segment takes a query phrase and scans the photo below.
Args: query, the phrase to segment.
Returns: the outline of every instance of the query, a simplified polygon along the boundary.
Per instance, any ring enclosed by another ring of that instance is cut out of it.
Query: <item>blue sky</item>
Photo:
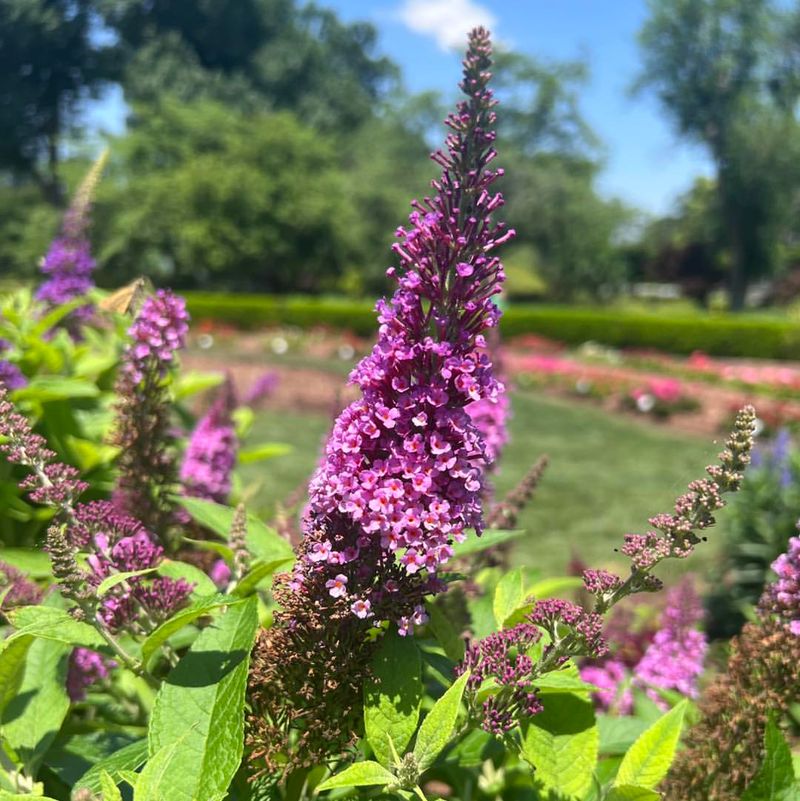
[[[679,140],[651,96],[630,97],[629,88],[640,66],[636,35],[646,16],[646,0],[315,0],[319,4],[333,8],[344,21],[369,20],[379,30],[379,50],[401,66],[407,88],[412,91],[439,90],[445,98],[453,98],[460,71],[460,53],[467,30],[475,24],[487,24],[501,41],[514,49],[545,59],[586,59],[592,75],[582,94],[582,111],[605,144],[606,164],[598,185],[604,194],[618,197],[646,211],[658,214],[669,212],[677,196],[690,187],[695,176],[712,172],[704,150]],[[113,91],[89,110],[90,125],[118,132],[125,116],[121,92]]]
[[[703,150],[680,141],[651,96],[630,97],[629,88],[640,66],[636,35],[646,16],[646,0],[316,0],[320,4],[334,8],[344,20],[367,19],[377,26],[380,34],[380,50],[401,65],[409,90],[438,89],[450,98],[459,76],[459,54],[451,46],[462,41],[464,32],[475,23],[489,24],[496,36],[512,48],[545,59],[587,59],[592,78],[582,94],[582,111],[606,145],[606,167],[600,179],[600,188],[605,194],[618,196],[643,209],[657,213],[668,212],[677,196],[688,188],[696,175],[710,174],[710,164]]]

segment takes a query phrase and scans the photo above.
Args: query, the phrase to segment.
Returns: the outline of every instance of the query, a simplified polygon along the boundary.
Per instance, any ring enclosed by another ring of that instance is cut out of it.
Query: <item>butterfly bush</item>
[[[95,190],[107,160],[106,150],[92,167],[78,189],[69,208],[65,214],[60,233],[53,241],[41,264],[41,271],[45,277],[36,294],[36,298],[49,307],[55,307],[86,295],[94,286],[92,275],[95,265],[87,233],[90,222],[90,211]],[[91,318],[93,311],[92,304],[86,304],[70,313],[70,322],[81,323]]]
[[[517,686],[535,687],[537,679],[547,673],[564,667],[570,659],[582,657],[596,659],[605,655],[608,649],[602,633],[604,616],[615,604],[634,593],[658,591],[663,584],[650,571],[667,558],[686,558],[702,540],[698,533],[715,524],[714,513],[724,505],[721,494],[737,490],[741,484],[744,470],[749,463],[756,412],[747,406],[737,417],[733,431],[719,457],[719,463],[705,468],[708,477],[691,482],[686,493],[677,499],[673,513],[658,515],[650,519],[651,530],[644,534],[626,534],[621,552],[631,560],[630,574],[625,578],[605,570],[588,569],[583,572],[584,589],[594,598],[594,607],[591,612],[575,604],[556,599],[536,601],[524,621],[508,629],[506,637],[524,636],[531,624],[548,635],[539,660],[524,663],[528,671],[522,675],[510,672],[508,681],[499,680],[492,693],[504,711]],[[683,656],[692,659],[692,663],[662,674],[658,672],[654,664],[656,653],[645,663],[640,680],[652,679],[685,687],[696,674],[700,644],[692,641]],[[682,599],[665,621],[673,630],[662,637],[659,647],[675,656],[674,641],[677,630],[691,617],[692,604]],[[467,700],[475,716],[494,733],[498,732],[496,721],[486,718],[485,705],[477,695],[477,687],[468,685]],[[463,671],[479,662],[485,644],[480,641],[471,645],[459,670]],[[503,726],[519,721],[520,705],[512,706],[510,714],[500,717]],[[611,690],[609,680],[602,688]]]
[[[181,466],[179,476],[186,495],[209,500],[219,503],[226,503],[230,494],[232,475],[239,445],[232,414],[236,406],[236,398],[232,382],[229,376],[208,411],[199,421],[191,434]]]
[[[800,656],[800,538],[794,537],[790,541],[786,552],[773,563],[776,579],[766,587],[757,609],[757,619],[745,625],[740,634],[732,640],[727,666],[702,695],[698,703],[700,718],[685,737],[685,748],[678,755],[665,784],[665,797],[671,801],[738,801],[760,767],[763,759],[764,732],[770,716],[783,717],[800,697],[800,675],[797,668]]]
[[[434,153],[433,160],[442,167],[441,177],[432,183],[436,195],[413,203],[408,227],[399,227],[393,248],[399,264],[387,271],[398,286],[392,298],[378,302],[379,341],[350,375],[363,394],[338,416],[326,446],[323,461],[313,478],[295,570],[279,581],[276,595],[283,608],[275,617],[275,627],[263,635],[254,659],[254,757],[269,760],[282,750],[292,728],[301,732],[292,749],[300,760],[337,752],[353,741],[359,717],[360,674],[368,658],[367,629],[389,619],[404,636],[427,619],[422,599],[445,588],[438,574],[453,554],[452,542],[463,540],[471,528],[480,533],[484,526],[481,499],[490,452],[465,407],[477,401],[497,402],[504,388],[493,376],[483,332],[497,324],[500,314],[493,300],[505,276],[494,250],[514,234],[489,219],[503,201],[490,187],[501,172],[487,169],[494,157],[494,101],[488,86],[491,49],[487,31],[480,29],[471,34],[461,87],[467,97],[446,120],[451,130],[445,152]]]
[[[160,290],[146,300],[129,331],[131,342],[125,349],[116,384],[116,426],[110,441],[121,449],[118,461],[119,474],[112,499],[118,509],[135,517],[165,540],[174,518],[174,506],[170,496],[177,483],[177,468],[174,451],[175,439],[171,426],[169,397],[165,379],[176,362],[176,353],[185,346],[189,319],[184,300],[167,290]]]

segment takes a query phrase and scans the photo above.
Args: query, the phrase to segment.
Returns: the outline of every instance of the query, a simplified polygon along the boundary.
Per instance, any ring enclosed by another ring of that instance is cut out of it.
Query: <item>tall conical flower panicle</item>
[[[95,266],[87,234],[90,221],[89,214],[96,187],[108,158],[108,151],[104,150],[89,171],[77,191],[69,208],[65,214],[60,233],[53,241],[41,264],[41,271],[47,277],[36,293],[37,298],[49,306],[57,306],[87,294],[94,285],[91,275]],[[87,305],[75,310],[70,316],[70,321],[83,322],[92,316],[92,306]]]
[[[183,299],[166,290],[161,290],[147,299],[129,331],[132,340],[124,353],[117,380],[116,424],[111,441],[120,448],[118,479],[113,498],[118,509],[138,518],[147,528],[163,538],[173,522],[173,504],[169,496],[177,483],[177,468],[174,451],[174,437],[171,430],[169,394],[164,381],[175,361],[176,353],[184,346],[188,328],[188,316]]]
[[[340,413],[327,444],[323,462],[312,480],[303,538],[294,573],[279,580],[276,595],[283,608],[257,648],[252,679],[254,755],[270,758],[282,750],[292,730],[303,732],[293,750],[299,760],[316,759],[346,747],[358,722],[360,674],[368,660],[367,630],[381,620],[393,621],[404,635],[426,620],[423,597],[444,587],[435,574],[452,554],[452,542],[484,527],[481,500],[484,472],[490,461],[486,445],[465,408],[474,401],[498,399],[504,388],[494,379],[482,332],[498,323],[499,312],[492,299],[505,277],[494,249],[514,234],[489,219],[503,199],[490,188],[500,172],[487,169],[494,156],[494,101],[488,87],[491,48],[487,31],[479,28],[471,33],[461,87],[467,97],[450,117],[446,151],[432,157],[444,168],[433,197],[412,204],[409,227],[398,228],[395,249],[400,264],[387,272],[399,285],[391,299],[378,302],[379,339],[373,350],[350,375],[364,395]]]
[[[379,339],[372,352],[355,369],[350,379],[361,387],[364,398],[351,404],[338,418],[326,448],[325,460],[312,480],[306,531],[310,544],[298,565],[293,584],[298,591],[320,585],[348,600],[355,615],[405,621],[421,599],[415,592],[411,608],[403,609],[404,592],[395,593],[378,583],[387,579],[419,585],[423,574],[431,576],[452,556],[451,541],[463,539],[468,529],[484,527],[481,500],[484,470],[490,462],[487,447],[465,408],[477,400],[495,401],[504,389],[493,377],[482,332],[497,323],[500,314],[492,300],[504,278],[500,261],[491,251],[510,234],[490,223],[490,213],[502,203],[501,197],[488,191],[497,174],[485,168],[494,157],[493,100],[488,89],[489,43],[484,30],[472,33],[462,86],[468,98],[447,121],[454,132],[447,138],[448,151],[434,157],[444,168],[435,196],[415,205],[409,229],[398,229],[400,268],[388,270],[400,285],[391,300],[378,303]],[[339,595],[338,586],[328,586],[339,574],[346,577],[346,591]]]

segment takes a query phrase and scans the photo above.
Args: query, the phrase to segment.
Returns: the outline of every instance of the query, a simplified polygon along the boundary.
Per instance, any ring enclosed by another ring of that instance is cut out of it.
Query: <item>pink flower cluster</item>
[[[498,690],[480,702],[481,726],[488,732],[497,736],[503,735],[524,719],[538,714],[543,708],[532,682],[533,661],[527,652],[541,637],[541,631],[533,624],[525,623],[491,634],[473,645],[467,650],[463,662],[456,668],[458,676],[469,670],[470,674],[467,684],[468,698],[473,698],[486,680],[494,680]]]
[[[789,542],[787,551],[778,558],[772,565],[772,569],[777,575],[776,581],[768,587],[762,604],[770,611],[778,616],[789,628],[793,634],[800,636],[800,537],[792,537]]]
[[[504,389],[493,376],[483,332],[498,322],[499,312],[493,300],[505,276],[493,250],[514,234],[489,221],[503,199],[489,188],[500,173],[486,168],[494,158],[493,101],[488,87],[489,44],[486,32],[477,32],[470,44],[462,87],[468,98],[447,121],[452,130],[447,140],[448,152],[433,155],[444,171],[434,185],[436,196],[414,204],[409,227],[397,229],[400,242],[394,246],[401,267],[387,272],[399,285],[391,300],[378,302],[379,338],[373,350],[354,370],[351,379],[364,394],[341,413],[328,440],[324,460],[311,482],[305,541],[292,583],[295,590],[315,594],[312,585],[334,599],[346,599],[356,616],[383,618],[377,602],[398,597],[406,601],[407,613],[391,615],[406,630],[425,617],[417,597],[410,603],[405,579],[416,576],[418,587],[436,588],[423,574],[433,575],[452,556],[452,540],[461,541],[470,528],[481,532],[483,474],[491,460],[488,446],[465,408],[475,402],[497,403]]]
[[[118,512],[111,502],[99,501],[76,506],[75,521],[69,528],[69,535],[73,546],[89,551],[87,562],[89,570],[85,577],[88,585],[95,588],[106,578],[116,573],[146,570],[159,567],[164,551],[139,521]],[[186,580],[163,577],[153,577],[149,574],[131,577],[111,588],[101,599],[97,613],[98,617],[110,631],[129,630],[148,631],[167,618],[185,603],[193,587]]]
[[[690,580],[684,580],[667,593],[666,604],[661,620],[661,626],[641,660],[634,669],[634,685],[645,688],[648,695],[659,705],[668,708],[657,690],[674,690],[687,697],[696,698],[698,694],[697,681],[702,672],[707,646],[706,636],[695,627],[703,618],[702,606]]]

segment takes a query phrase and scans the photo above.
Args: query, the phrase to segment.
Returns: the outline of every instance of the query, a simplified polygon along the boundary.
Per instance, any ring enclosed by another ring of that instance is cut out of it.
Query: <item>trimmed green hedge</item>
[[[786,321],[731,315],[674,316],[589,308],[528,305],[508,305],[502,321],[502,329],[505,336],[533,333],[571,344],[578,344],[591,340],[618,347],[650,348],[673,353],[689,353],[697,349],[718,356],[729,356],[795,359],[800,358],[800,325]],[[305,328],[322,324],[368,336],[377,329],[373,304],[367,301],[326,298],[188,292],[186,296],[193,320],[212,320],[250,329],[268,325],[293,325]]]

